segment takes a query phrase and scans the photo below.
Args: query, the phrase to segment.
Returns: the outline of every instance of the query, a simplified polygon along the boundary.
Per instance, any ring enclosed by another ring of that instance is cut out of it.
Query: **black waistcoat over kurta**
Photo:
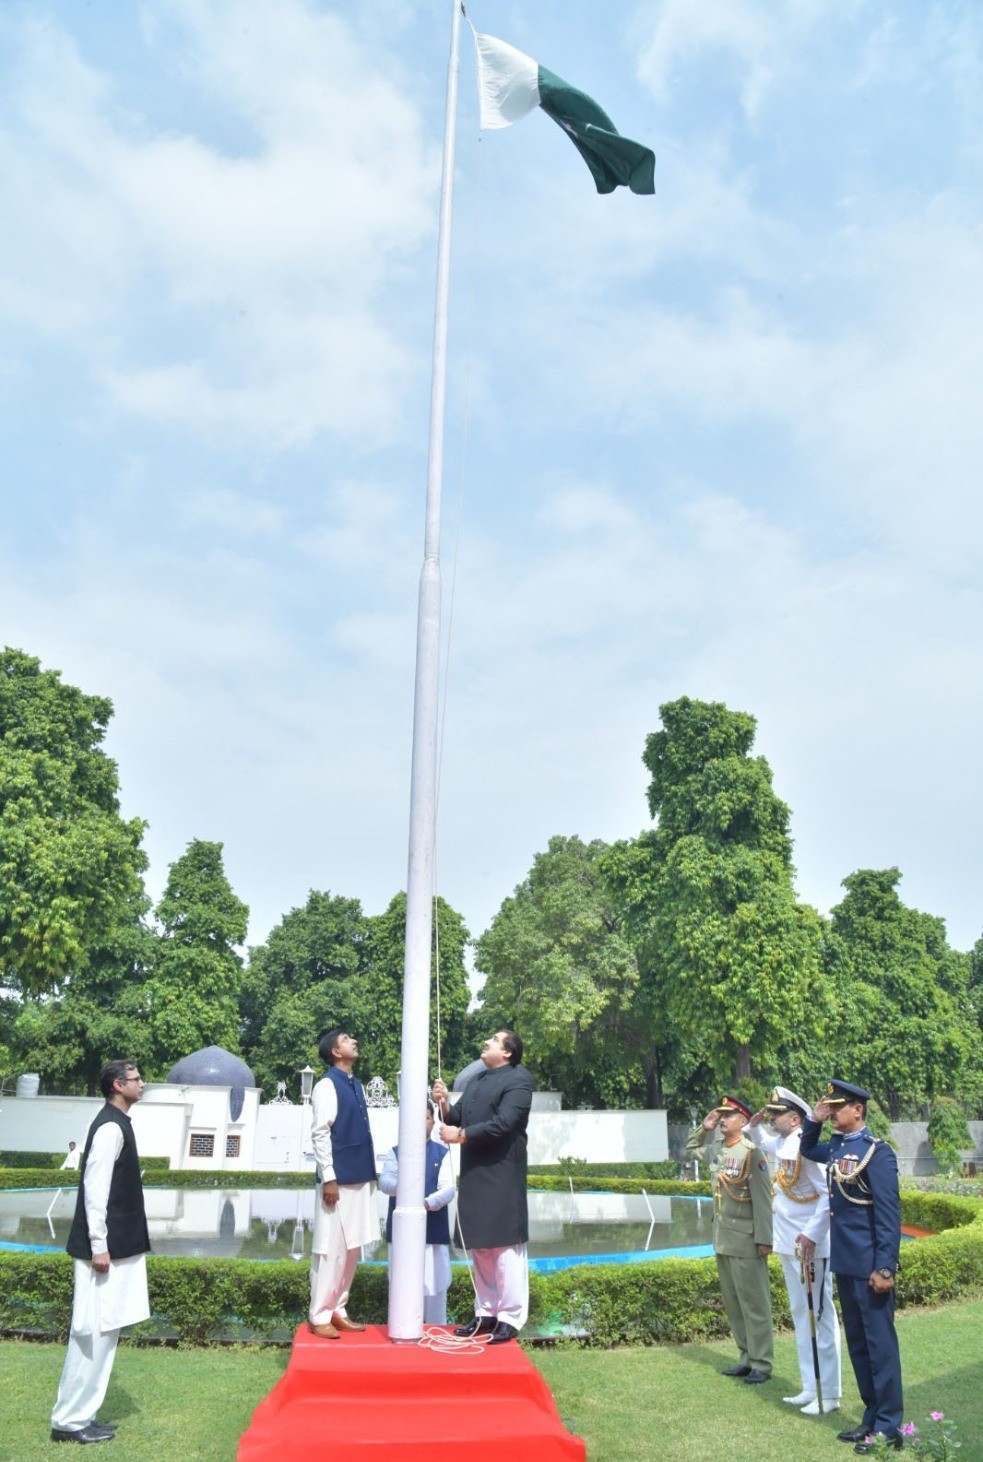
[[[68,1253],[75,1258],[88,1260],[92,1257],[85,1206],[84,1189],[86,1166],[96,1130],[108,1122],[118,1124],[123,1136],[123,1149],[116,1161],[111,1180],[107,1212],[107,1246],[111,1259],[118,1260],[149,1252],[150,1246],[137,1148],[130,1119],[115,1106],[108,1102],[93,1121],[88,1132],[80,1167],[76,1209],[66,1248]]]
[[[460,1243],[467,1249],[505,1247],[528,1242],[527,1173],[527,1124],[535,1083],[525,1067],[504,1066],[477,1073],[448,1114],[447,1123],[466,1129],[466,1141],[461,1150],[461,1165],[458,1201],[458,1230]]]

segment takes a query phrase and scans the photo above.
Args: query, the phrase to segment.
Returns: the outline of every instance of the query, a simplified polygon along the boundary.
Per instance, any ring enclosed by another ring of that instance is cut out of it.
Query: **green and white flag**
[[[538,106],[565,130],[589,167],[599,193],[609,193],[624,184],[637,194],[654,194],[654,151],[620,135],[609,117],[597,103],[517,49],[493,37],[475,32],[481,128],[496,129],[510,125]]]

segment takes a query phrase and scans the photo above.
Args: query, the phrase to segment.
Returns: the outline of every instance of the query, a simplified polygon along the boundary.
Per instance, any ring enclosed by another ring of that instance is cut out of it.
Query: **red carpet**
[[[455,1462],[466,1457],[472,1462],[478,1448],[506,1456],[509,1462],[586,1462],[586,1445],[563,1427],[546,1383],[516,1342],[484,1349],[480,1354],[441,1354],[414,1345],[392,1345],[385,1327],[378,1326],[331,1341],[313,1337],[304,1325],[296,1332],[286,1373],[256,1410],[239,1446],[236,1462],[296,1462],[299,1457],[316,1458],[332,1450],[361,1462],[395,1459],[399,1462]]]

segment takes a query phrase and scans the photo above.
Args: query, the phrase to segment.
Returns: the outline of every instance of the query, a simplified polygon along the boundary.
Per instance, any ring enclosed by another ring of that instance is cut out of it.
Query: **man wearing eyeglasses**
[[[142,1096],[144,1084],[134,1061],[114,1059],[100,1072],[100,1087],[107,1101],[89,1128],[82,1157],[75,1214],[66,1248],[75,1261],[73,1308],[67,1355],[51,1420],[51,1441],[90,1444],[115,1440],[115,1426],[96,1421],[107,1390],[121,1328],[150,1318],[145,1260],[150,1248],[138,1154],[128,1111]]]

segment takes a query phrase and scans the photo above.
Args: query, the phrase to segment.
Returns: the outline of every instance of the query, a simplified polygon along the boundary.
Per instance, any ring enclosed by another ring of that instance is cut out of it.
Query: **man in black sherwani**
[[[462,1144],[458,1210],[458,1225],[462,1246],[471,1251],[476,1292],[475,1319],[455,1332],[468,1337],[489,1332],[492,1345],[514,1339],[528,1317],[528,1267],[527,1152],[526,1131],[534,1086],[530,1073],[520,1065],[524,1043],[514,1032],[503,1029],[486,1041],[480,1056],[485,1069],[470,1080],[456,1104],[451,1107],[446,1086],[439,1078],[433,1085],[433,1096],[440,1105],[444,1123],[439,1133],[444,1142]]]

